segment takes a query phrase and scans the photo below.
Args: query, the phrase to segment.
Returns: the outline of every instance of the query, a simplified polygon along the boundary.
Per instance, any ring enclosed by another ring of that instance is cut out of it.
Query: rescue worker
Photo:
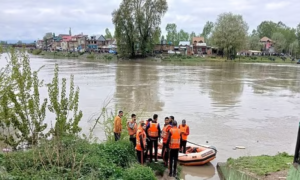
[[[169,176],[172,177],[176,177],[177,165],[178,157],[180,146],[180,129],[177,128],[177,122],[175,121],[173,121],[173,126],[170,130],[169,133],[169,137],[167,143],[169,150],[170,148],[169,166]]]
[[[170,116],[170,122],[171,126],[174,120],[175,122],[175,120],[174,116]]]
[[[158,140],[160,140],[161,132],[160,126],[158,122],[157,123],[158,117],[158,115],[154,113],[152,122],[149,122],[149,123],[146,128],[146,132],[147,136],[149,139],[150,140],[148,149],[150,153],[150,158],[149,162],[152,162],[153,150],[153,144],[154,146],[155,160],[156,164],[158,162],[157,160],[158,144]]]
[[[142,123],[144,123],[144,121],[142,120],[139,121],[138,129],[141,129],[142,127]]]
[[[189,127],[190,126],[186,125],[186,120],[182,120],[182,124],[180,125],[179,126],[180,132],[181,130],[181,135],[180,150],[185,154],[186,152],[186,148],[187,140],[189,133]]]
[[[137,154],[138,160],[140,164],[144,164],[146,156],[145,155],[145,150],[147,153],[146,148],[146,139],[147,137],[145,132],[146,126],[146,125],[147,124],[143,123],[141,124],[142,128],[138,129],[136,139],[136,149],[135,147]]]
[[[165,167],[169,166],[168,165],[168,155],[169,153],[167,149],[167,142],[169,135],[169,130],[173,127],[170,125],[170,121],[169,117],[166,117],[165,120],[164,128],[163,128],[162,132],[163,146],[162,151],[162,155],[164,162]]]
[[[118,141],[119,140],[121,136],[122,126],[122,119],[121,119],[123,116],[123,111],[119,111],[118,116],[115,117],[114,122],[114,131],[115,141]]]
[[[137,129],[136,116],[137,115],[133,114],[131,116],[132,120],[127,122],[127,127],[130,138],[129,136],[129,139],[133,144],[135,148],[136,144],[136,135]]]
[[[147,127],[149,123],[153,121],[152,118],[150,118],[146,121],[146,125]]]

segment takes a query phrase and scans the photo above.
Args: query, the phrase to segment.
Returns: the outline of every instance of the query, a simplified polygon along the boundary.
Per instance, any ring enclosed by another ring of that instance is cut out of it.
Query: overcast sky
[[[0,0],[0,40],[24,40],[41,39],[46,32],[54,32],[57,34],[67,33],[71,26],[73,34],[78,34],[82,32],[89,35],[96,34],[104,34],[105,27],[113,31],[112,17],[111,12],[118,7],[121,0]],[[281,21],[287,25],[295,28],[300,22],[300,0],[168,0],[169,9],[167,13],[163,18],[161,27],[163,32],[167,23],[176,23],[178,28],[189,32],[194,31],[198,34],[202,32],[202,29],[206,21],[215,21],[219,14],[225,12],[230,12],[243,15],[244,19],[248,24],[251,30],[256,28],[263,20],[271,20],[276,22]]]

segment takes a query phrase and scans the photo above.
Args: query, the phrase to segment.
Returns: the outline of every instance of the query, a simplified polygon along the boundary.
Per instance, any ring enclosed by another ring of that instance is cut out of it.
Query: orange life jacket
[[[176,128],[178,127],[173,127],[171,130],[170,128],[171,138],[169,146],[170,149],[180,149],[180,129]]]
[[[137,132],[136,141],[136,147],[135,149],[139,151],[143,151],[142,145],[140,143],[140,135],[142,135],[142,141],[144,146],[146,146],[146,134],[144,130],[143,129],[139,129]]]
[[[134,129],[131,129],[128,125],[127,123],[127,127],[129,135],[133,135],[136,134],[137,130],[137,125],[135,122]],[[130,123],[132,123],[131,121]],[[129,122],[128,121],[128,123],[129,123]]]
[[[184,133],[188,132],[187,131],[188,126],[186,124],[184,128],[182,125],[179,126],[181,133],[183,132]],[[186,142],[188,135],[182,134],[181,134],[182,140],[185,140]]]
[[[167,143],[167,142],[169,135],[169,131],[172,126],[169,124],[165,126],[164,127],[162,131],[162,135],[163,143]]]
[[[147,132],[149,133],[147,134],[151,137],[155,137],[153,138],[158,137],[158,123],[152,123],[151,121],[150,126]]]

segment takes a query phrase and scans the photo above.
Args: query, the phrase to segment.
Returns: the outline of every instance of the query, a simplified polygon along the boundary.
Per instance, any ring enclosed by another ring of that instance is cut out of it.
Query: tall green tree
[[[5,78],[9,78],[1,82],[2,90],[1,94],[2,94],[0,101],[1,105],[0,134],[0,139],[15,149],[21,144],[36,145],[41,138],[44,137],[44,131],[47,126],[45,122],[46,113],[47,97],[44,100],[40,99],[40,89],[43,85],[43,81],[39,80],[38,75],[39,70],[35,71],[31,70],[29,58],[26,54],[24,50],[18,55],[13,48],[10,52],[10,56],[8,59],[8,65],[6,69],[6,74]]]
[[[202,33],[199,35],[202,36],[205,38],[205,41],[208,39],[212,32],[214,27],[214,23],[209,21],[208,20],[204,26]]]
[[[185,30],[181,29],[178,34],[178,41],[189,41],[189,33],[184,31]]]
[[[110,38],[114,38],[113,37],[111,33],[107,27],[105,30],[106,35],[105,33],[105,38],[112,39]]]
[[[66,78],[62,78],[62,82],[60,87],[58,73],[59,71],[58,66],[56,63],[54,72],[54,76],[51,83],[48,84],[48,91],[50,102],[48,106],[49,111],[55,114],[56,118],[55,119],[55,126],[51,128],[50,133],[58,137],[62,137],[69,134],[76,134],[82,130],[79,126],[79,123],[83,115],[81,109],[80,111],[78,107],[79,95],[79,87],[75,91],[74,81],[74,77],[75,76],[71,75],[70,80],[70,85],[69,96],[67,95],[67,91]],[[69,117],[69,113],[73,113],[73,116]]]
[[[193,42],[192,41],[195,36],[196,38],[196,34],[193,30],[193,32],[191,32],[190,37],[190,42],[192,45]]]
[[[278,31],[279,25],[278,24],[271,21],[264,21],[257,27],[257,31],[258,33],[260,38],[266,37],[270,38],[274,35],[272,34]]]
[[[274,43],[275,51],[278,53],[282,53],[286,46],[286,40],[283,34],[282,34],[278,32],[277,32],[273,34],[272,39]]]
[[[300,54],[300,23],[299,23],[296,29],[296,35],[298,42],[299,47],[298,51]]]
[[[152,50],[146,48],[151,47],[155,40],[153,38],[159,31],[159,27],[161,23],[161,19],[168,9],[167,0],[122,0],[122,1],[118,9],[113,12],[113,22],[115,26],[115,35],[120,54],[125,56],[129,54],[131,57],[135,57],[135,52],[138,48],[144,56],[147,50]]]
[[[262,47],[261,42],[260,44],[260,39],[258,35],[259,34],[255,34],[255,33],[249,36],[248,37],[248,48],[251,50],[256,50],[260,51]]]
[[[295,57],[296,56],[299,49],[299,44],[298,40],[295,40],[294,42],[289,45],[289,51],[291,55],[291,56]]]
[[[178,26],[174,23],[170,24],[167,24],[166,29],[164,29],[168,32],[167,33],[166,39],[168,44],[171,42],[173,44],[177,44],[178,42],[178,38],[177,27]]]
[[[228,59],[230,54],[236,54],[235,52],[243,48],[244,47],[247,40],[247,36],[248,26],[241,15],[235,15],[231,13],[224,13],[220,15],[219,16],[215,24],[215,26],[212,35],[212,39],[215,45],[224,50],[227,55],[227,59]]]

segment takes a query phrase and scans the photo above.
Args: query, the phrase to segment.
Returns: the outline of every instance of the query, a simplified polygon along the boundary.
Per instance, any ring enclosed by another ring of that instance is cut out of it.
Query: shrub
[[[112,60],[113,58],[114,57],[110,55],[106,55],[105,53],[104,58],[106,60]]]
[[[152,170],[152,171],[156,172],[157,175],[163,176],[164,172],[167,168],[166,167],[165,168],[163,164],[159,163],[147,163],[147,166],[151,168]]]
[[[42,52],[42,50],[40,49],[34,49],[32,52],[32,54],[37,55],[41,54]]]
[[[139,179],[144,180],[156,180],[156,178],[152,171],[153,170],[149,167],[142,166],[138,164],[134,164],[133,166],[125,171],[123,176],[123,180],[135,180]]]
[[[130,141],[124,141],[104,143],[100,144],[90,143],[86,140],[70,136],[59,139],[55,139],[43,141],[40,146],[24,152],[20,151],[10,153],[4,156],[0,157],[0,168],[2,164],[5,168],[7,173],[17,179],[59,179],[63,177],[67,179],[114,179],[121,178],[123,175],[124,169],[129,168],[132,163],[136,161],[134,150]],[[154,175],[150,168],[150,174],[146,175],[150,177]],[[129,174],[134,174],[132,170],[128,170]]]
[[[93,53],[86,56],[88,57],[86,58],[93,59],[95,58],[95,55]]]
[[[216,56],[212,56],[209,58],[216,59]]]

